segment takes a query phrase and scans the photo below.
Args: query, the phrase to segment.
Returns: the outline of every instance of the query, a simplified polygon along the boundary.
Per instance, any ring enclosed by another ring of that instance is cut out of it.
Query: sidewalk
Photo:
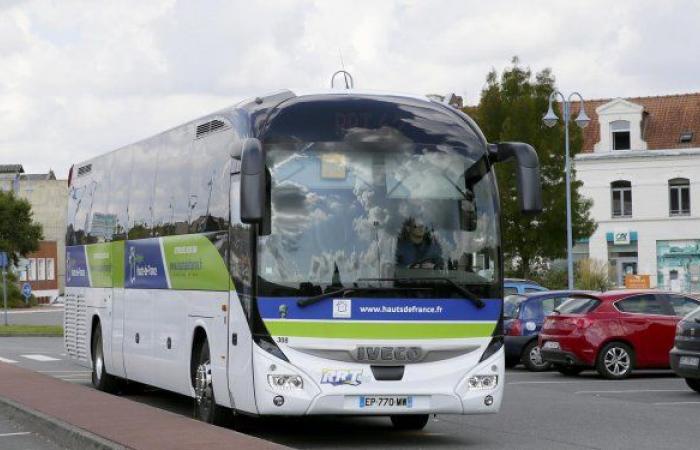
[[[221,449],[281,449],[285,447],[227,429],[213,426],[149,406],[49,377],[8,364],[0,363],[0,409],[12,410],[16,415],[32,416],[36,425],[52,435],[60,443],[71,442],[92,448],[127,448],[149,450],[162,449],[166,450],[204,448],[208,450]]]

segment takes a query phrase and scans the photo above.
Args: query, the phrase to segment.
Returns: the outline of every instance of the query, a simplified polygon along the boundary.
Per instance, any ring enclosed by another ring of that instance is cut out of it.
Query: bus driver
[[[398,267],[405,268],[439,269],[443,268],[442,250],[440,245],[434,237],[431,232],[427,230],[425,224],[411,217],[404,221],[398,238],[396,250],[396,264]]]

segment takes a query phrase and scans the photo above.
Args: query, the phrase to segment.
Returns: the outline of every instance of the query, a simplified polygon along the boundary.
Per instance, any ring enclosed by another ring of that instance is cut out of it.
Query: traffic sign
[[[31,295],[32,291],[31,285],[28,283],[24,283],[22,286],[21,290],[22,294],[25,298],[25,301],[28,300]]]
[[[6,252],[0,252],[0,268],[4,269],[5,268],[8,266],[8,256]]]

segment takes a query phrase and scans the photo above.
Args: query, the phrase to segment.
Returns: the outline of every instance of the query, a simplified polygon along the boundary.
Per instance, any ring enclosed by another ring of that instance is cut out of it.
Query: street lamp
[[[573,96],[577,96],[580,102],[579,114],[574,120],[580,128],[584,128],[589,124],[590,120],[585,112],[583,97],[577,92],[572,93],[566,98],[561,92],[554,90],[549,97],[549,107],[547,112],[542,119],[544,124],[549,127],[553,127],[557,124],[558,118],[553,109],[553,102],[557,95],[561,98],[563,106],[563,114],[565,129],[565,156],[566,194],[567,258],[568,287],[571,291],[574,287],[573,256],[571,204],[570,173],[569,127],[569,122],[571,119],[570,107]]]

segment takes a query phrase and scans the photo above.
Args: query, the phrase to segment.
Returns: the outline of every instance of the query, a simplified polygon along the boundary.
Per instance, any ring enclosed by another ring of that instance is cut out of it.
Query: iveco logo
[[[356,351],[356,361],[366,361],[370,362],[379,361],[384,362],[388,361],[407,362],[417,362],[423,357],[423,350],[419,347],[369,347],[359,346]]]

